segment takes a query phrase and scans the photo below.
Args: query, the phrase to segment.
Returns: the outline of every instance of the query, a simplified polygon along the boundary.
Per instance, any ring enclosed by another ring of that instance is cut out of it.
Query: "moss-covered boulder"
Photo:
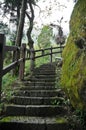
[[[62,85],[64,89],[67,93],[73,106],[78,109],[86,109],[86,0],[78,0],[78,1],[75,6],[71,16],[70,25],[70,34],[68,38],[66,46],[63,52],[63,59],[62,74],[61,79]]]

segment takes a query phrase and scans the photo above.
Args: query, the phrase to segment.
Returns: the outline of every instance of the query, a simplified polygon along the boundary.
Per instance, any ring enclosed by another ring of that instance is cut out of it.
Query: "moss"
[[[67,119],[63,117],[60,117],[56,119],[56,122],[62,124],[63,123],[67,123]]]
[[[0,122],[10,122],[12,119],[12,117],[8,116],[9,117],[4,117],[4,118],[0,120]]]
[[[67,93],[70,99],[73,106],[82,109],[86,109],[86,102],[83,101],[79,92],[80,92],[81,89],[86,86],[85,83],[86,85],[86,53],[81,49],[76,46],[75,41],[77,41],[81,37],[85,39],[86,37],[86,0],[78,0],[77,4],[75,6],[71,17],[70,24],[70,34],[68,38],[66,46],[63,52],[63,58],[64,60],[62,68],[62,74],[61,79],[62,85],[64,89]]]

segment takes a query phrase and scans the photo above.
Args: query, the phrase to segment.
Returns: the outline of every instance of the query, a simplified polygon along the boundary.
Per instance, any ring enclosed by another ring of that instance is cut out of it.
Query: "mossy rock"
[[[86,0],[78,0],[78,1],[75,6],[71,16],[70,25],[70,33],[67,42],[65,49],[64,47],[63,56],[63,62],[62,71],[61,82],[64,89],[69,97],[71,102],[73,106],[74,107],[78,109],[86,109],[86,47],[85,49],[86,45]]]

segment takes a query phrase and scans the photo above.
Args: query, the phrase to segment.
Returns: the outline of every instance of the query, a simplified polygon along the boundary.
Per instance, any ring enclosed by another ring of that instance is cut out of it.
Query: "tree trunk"
[[[29,20],[29,27],[27,31],[28,44],[30,49],[30,71],[32,72],[34,70],[35,64],[35,58],[34,60],[35,55],[34,50],[34,45],[33,47],[34,42],[31,36],[32,31],[33,27],[34,15],[33,3],[30,1],[29,0],[29,4],[31,15],[29,15],[26,11],[26,14]]]
[[[20,47],[21,45],[22,38],[24,25],[25,15],[25,13],[27,5],[27,0],[22,0],[21,12],[18,26],[17,34],[15,44],[16,46]],[[15,55],[15,60],[19,59],[20,57],[20,53],[18,50]],[[19,70],[19,65],[13,73],[17,75]]]
[[[25,18],[25,13],[27,4],[27,0],[22,0],[22,4],[20,18],[17,32],[16,41],[17,42],[15,42],[17,46],[21,46],[21,42],[23,33],[24,22]]]

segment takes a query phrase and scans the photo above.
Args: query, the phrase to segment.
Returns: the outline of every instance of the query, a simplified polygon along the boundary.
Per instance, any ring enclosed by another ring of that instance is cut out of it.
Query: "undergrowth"
[[[86,130],[86,110],[78,110],[80,109],[76,110],[77,120],[79,120],[80,123],[82,127],[82,130]]]
[[[6,99],[4,100],[9,101],[10,98],[13,90],[12,86],[13,82],[17,79],[17,77],[12,75],[11,73],[7,73],[4,77],[3,75],[2,84],[2,95],[1,95],[3,99]]]

